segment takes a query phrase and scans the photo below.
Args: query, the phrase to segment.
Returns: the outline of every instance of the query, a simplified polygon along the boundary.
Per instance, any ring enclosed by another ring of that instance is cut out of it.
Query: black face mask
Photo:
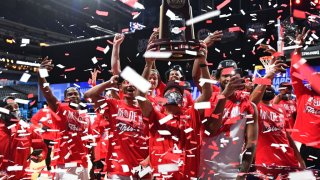
[[[275,96],[275,92],[274,89],[266,89],[266,90],[263,96],[262,100],[264,101],[268,101],[272,100]]]

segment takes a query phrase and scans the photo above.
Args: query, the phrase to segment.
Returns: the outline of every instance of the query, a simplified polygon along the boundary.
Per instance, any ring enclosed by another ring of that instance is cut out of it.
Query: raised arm
[[[301,58],[301,48],[297,48],[292,55],[291,61],[290,72],[292,83],[293,89],[294,87],[294,92],[297,97],[297,98],[303,94],[304,94],[309,91],[304,85],[301,79],[297,77],[300,73],[300,71],[296,68],[295,64],[298,63]],[[297,30],[296,34],[296,38],[295,41],[296,45],[302,46],[304,43],[305,39],[308,34],[310,30],[306,31],[306,30],[304,27],[301,33]],[[302,65],[300,66],[305,66],[303,65]]]
[[[242,83],[242,79],[241,78],[237,76],[233,76],[228,83],[223,91],[223,92],[220,93],[220,97],[218,97],[218,100],[212,113],[211,112],[211,117],[210,117],[205,125],[207,131],[208,131],[212,134],[214,134],[219,130],[222,125],[222,119],[225,106],[228,97],[229,97],[234,94],[235,91],[238,90],[243,89],[245,85]]]
[[[84,97],[86,100],[91,99],[91,102],[94,103],[94,107],[97,108],[101,106],[101,105],[105,102],[101,100],[104,98],[100,95],[105,91],[105,89],[113,87],[117,84],[118,80],[118,76],[116,75],[114,76],[112,76],[109,81],[107,81],[93,87],[84,93]]]
[[[205,43],[201,43],[201,47],[200,51],[205,55],[195,60],[195,64],[198,64],[200,69],[201,77],[205,79],[210,79],[210,75],[209,70],[207,64],[208,64],[206,58],[207,60],[207,47]],[[202,88],[202,92],[200,96],[197,98],[196,102],[205,102],[210,100],[212,93],[212,87],[210,83],[205,83]]]
[[[153,108],[151,103],[146,97],[146,100],[144,101],[138,100],[139,106],[141,109],[142,113],[144,117],[149,117],[151,112]],[[149,78],[150,72],[154,63],[155,59],[146,59],[146,64],[142,74],[142,78],[143,76],[147,81]],[[137,94],[139,96],[145,97],[147,95],[139,90]]]
[[[255,155],[256,149],[256,145],[258,137],[258,113],[256,105],[252,103],[253,108],[254,112],[253,117],[253,122],[247,123],[246,126],[246,137],[245,148],[242,154],[242,159],[240,163],[240,172],[236,180],[245,179],[246,175],[245,174],[249,172],[250,165],[252,164],[253,159]]]
[[[195,84],[201,93],[202,92],[202,88],[203,87],[199,86],[199,81],[201,74],[199,64],[198,62],[194,61],[192,72],[192,78]],[[204,41],[204,42],[208,48],[212,46],[216,42],[221,40],[223,33],[222,35],[222,31],[215,31],[215,32],[210,34]]]
[[[124,34],[116,34],[113,41],[113,45],[111,61],[111,70],[113,75],[119,75],[121,71],[120,60],[120,47],[125,37]]]
[[[40,72],[38,75],[38,84],[42,93],[46,99],[47,102],[49,107],[50,107],[52,111],[56,112],[58,107],[58,103],[57,105],[58,100],[57,99],[52,92],[50,87],[46,79],[46,78],[40,76]],[[41,63],[40,68],[41,69],[45,69],[49,72],[53,69],[54,65],[52,64],[52,60],[50,59],[49,61],[48,57],[45,57]]]
[[[269,72],[263,77],[263,79],[271,81],[271,82],[270,86],[272,84],[272,80],[273,80],[276,73],[284,69],[281,67],[287,67],[287,65],[280,60],[276,60],[271,66],[271,68]],[[257,105],[262,99],[267,86],[266,84],[258,84],[256,88],[253,91],[250,96],[250,101]]]

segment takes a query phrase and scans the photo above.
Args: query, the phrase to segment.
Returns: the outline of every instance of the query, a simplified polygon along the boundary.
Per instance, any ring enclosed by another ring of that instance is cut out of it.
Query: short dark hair
[[[170,72],[174,70],[179,71],[181,73],[182,77],[180,80],[184,80],[185,75],[184,74],[182,67],[179,65],[174,65],[174,66],[165,72],[165,76],[167,83],[169,79]]]
[[[68,90],[72,88],[77,90],[79,94],[80,95],[81,95],[80,92],[79,88],[72,86],[73,87],[69,87],[65,89],[64,93],[64,97],[66,97]]]
[[[235,69],[237,69],[237,65],[235,61],[230,59],[228,60],[224,60],[220,62],[217,68],[215,75],[216,79],[219,79],[221,75],[221,73],[223,69],[233,67]]]

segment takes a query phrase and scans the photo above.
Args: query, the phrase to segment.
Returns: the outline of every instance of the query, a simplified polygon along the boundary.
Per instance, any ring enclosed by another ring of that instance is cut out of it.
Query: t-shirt
[[[149,117],[149,150],[151,167],[154,169],[153,176],[157,178],[164,177],[170,179],[189,179],[192,177],[197,177],[197,175],[199,164],[199,153],[201,141],[200,131],[201,123],[198,111],[191,107],[180,115],[170,115],[164,114],[153,109]],[[168,115],[168,121],[164,122],[160,121]]]
[[[302,143],[308,146],[312,146],[316,148],[320,148],[320,135],[319,131],[320,127],[320,96],[314,92],[306,88],[302,82],[302,80],[292,74],[295,73],[299,73],[296,69],[291,66],[290,71],[291,72],[292,84],[296,96],[297,104],[297,114],[296,121],[294,125],[295,132],[294,130],[291,135],[294,140]]]
[[[212,86],[213,92],[220,92],[220,87],[218,85],[214,84]]]
[[[288,126],[291,130],[294,127],[296,111],[297,111],[296,108],[296,101],[294,100],[281,100],[279,103],[279,105],[283,107],[286,111],[287,112],[286,115],[288,118]]]
[[[109,99],[105,99],[105,103],[100,106],[103,112],[99,111],[106,117],[110,120],[108,127],[109,131],[109,134],[107,138],[108,143],[108,148],[106,160],[107,167],[107,171],[110,175],[114,174],[124,176],[132,176],[136,177],[136,174],[132,174],[131,170],[135,167],[139,166],[139,163],[144,160],[148,157],[148,136],[147,132],[148,127],[143,120],[142,116],[141,109],[135,106],[130,106],[126,104],[124,100]]]
[[[31,121],[35,126],[39,126],[39,123],[43,124],[42,125],[42,129],[45,131],[41,133],[42,138],[45,139],[50,140],[54,140],[58,137],[56,123],[58,121],[57,118],[60,118],[49,108],[41,108],[36,114],[32,116]]]
[[[239,167],[241,160],[241,154],[243,150],[245,143],[245,135],[246,123],[254,123],[252,116],[254,112],[253,107],[251,103],[248,99],[248,95],[240,91],[236,91],[226,102],[226,103],[222,118],[222,124],[217,133],[211,134],[210,132],[204,131],[203,136],[203,140],[201,150],[199,177],[202,179],[235,179],[239,172]],[[210,100],[212,107],[212,109],[205,110],[205,117],[210,117],[213,110],[219,98],[219,92],[214,92]]]
[[[106,118],[106,117],[99,113],[96,113],[96,116],[92,125],[92,133],[95,137],[95,138],[97,145],[94,149],[94,153],[95,159],[93,160],[97,161],[103,159],[107,156],[108,144],[109,146],[108,139],[108,132],[109,134],[108,127],[110,121]]]
[[[298,168],[299,166],[298,162],[294,154],[294,149],[290,146],[289,141],[286,134],[287,118],[286,111],[280,105],[274,104],[270,106],[263,103],[259,103],[257,107],[259,114],[259,124],[259,128],[258,141],[256,149],[256,156],[255,161],[258,168],[262,166],[274,166],[278,167],[282,166],[287,167],[293,167]]]
[[[42,149],[42,156],[46,157],[47,152],[47,148],[40,135],[33,130],[27,123],[23,121],[19,121],[11,126],[6,127],[0,119],[0,171],[5,171],[9,176],[13,176],[9,179],[14,179],[31,178],[31,173],[24,171],[30,166],[30,160],[27,160],[31,152],[31,148],[36,149]],[[8,171],[8,166],[18,166],[15,168],[21,168],[20,170]],[[8,127],[12,127],[9,130]]]
[[[54,147],[54,155],[53,160],[57,159],[57,165],[65,165],[65,163],[76,162],[86,168],[88,165],[86,156],[88,155],[88,147],[87,146],[89,142],[88,136],[91,134],[90,119],[89,115],[84,111],[72,109],[67,103],[62,103],[58,102],[58,108],[56,114],[60,117],[61,121],[57,121],[57,127],[60,131],[60,138],[56,141],[58,142]]]

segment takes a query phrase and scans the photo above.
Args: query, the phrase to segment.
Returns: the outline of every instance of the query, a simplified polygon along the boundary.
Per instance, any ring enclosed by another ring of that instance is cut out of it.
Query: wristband
[[[199,66],[200,68],[207,67],[207,64],[199,64]]]

